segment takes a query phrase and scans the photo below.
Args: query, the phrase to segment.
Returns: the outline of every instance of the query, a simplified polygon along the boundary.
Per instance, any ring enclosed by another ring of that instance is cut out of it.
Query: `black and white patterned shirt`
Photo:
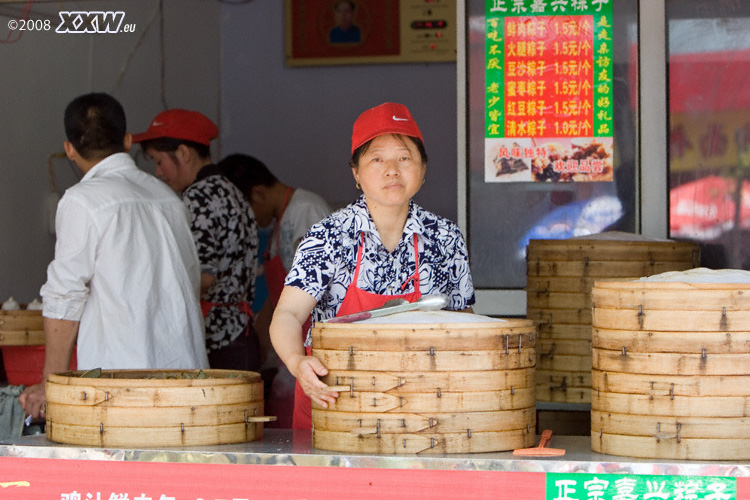
[[[182,193],[183,201],[191,213],[192,231],[201,266],[201,272],[215,276],[217,282],[200,298],[205,301],[222,304],[222,306],[212,308],[205,320],[206,345],[209,352],[225,347],[246,330],[246,326],[251,320],[238,304],[245,302],[251,304],[254,296],[257,260],[259,243],[257,227],[252,210],[239,189],[220,173],[214,164],[201,169],[195,181]]]
[[[358,287],[369,292],[385,295],[398,295],[413,292],[415,284],[411,278],[415,272],[413,234],[417,234],[419,257],[419,281],[421,295],[441,293],[449,296],[448,310],[460,310],[470,307],[476,301],[469,267],[467,247],[459,228],[452,222],[425,210],[412,201],[402,238],[393,252],[389,252],[383,244],[368,210],[364,196],[311,227],[297,249],[292,268],[285,281],[285,285],[297,287],[316,298],[317,304],[312,314],[314,322],[335,316],[352,281],[356,265],[358,246],[364,234],[364,245]]]

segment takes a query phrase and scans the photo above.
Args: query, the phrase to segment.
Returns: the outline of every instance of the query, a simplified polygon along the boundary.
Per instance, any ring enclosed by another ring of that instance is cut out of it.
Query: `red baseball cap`
[[[367,110],[360,114],[353,126],[352,137],[352,153],[365,143],[381,135],[388,134],[402,134],[422,140],[422,134],[407,107],[402,104],[387,102]]]
[[[210,145],[210,141],[218,136],[218,128],[212,121],[200,112],[181,109],[169,109],[158,114],[150,124],[146,132],[133,135],[133,142],[137,143],[148,140],[160,138],[170,138],[195,142],[208,146]]]

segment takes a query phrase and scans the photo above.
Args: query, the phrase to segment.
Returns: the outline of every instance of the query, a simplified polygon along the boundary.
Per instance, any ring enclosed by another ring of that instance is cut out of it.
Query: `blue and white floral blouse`
[[[297,249],[292,268],[285,279],[285,285],[297,287],[316,298],[317,302],[312,314],[313,322],[334,317],[339,309],[355,272],[358,246],[364,233],[364,245],[358,287],[369,292],[385,295],[397,295],[414,292],[414,281],[409,279],[415,273],[413,234],[417,234],[419,257],[419,284],[421,295],[441,293],[449,297],[448,310],[462,310],[473,305],[475,301],[473,285],[469,267],[467,247],[458,226],[452,222],[425,210],[412,201],[402,238],[393,252],[389,252],[383,244],[368,210],[364,194],[354,202],[311,227]]]

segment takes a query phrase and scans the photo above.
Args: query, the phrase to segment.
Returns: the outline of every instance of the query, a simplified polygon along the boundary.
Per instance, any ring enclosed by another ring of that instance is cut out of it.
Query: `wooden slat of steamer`
[[[261,401],[253,404],[231,404],[200,406],[160,407],[134,407],[65,405],[56,403],[47,403],[46,417],[54,423],[59,424],[90,426],[97,426],[101,423],[108,427],[135,427],[139,428],[156,427],[214,425],[223,425],[235,423],[244,423],[246,418],[263,414],[264,405]]]
[[[46,399],[48,403],[57,403],[69,405],[90,406],[101,405],[106,406],[159,407],[251,403],[263,400],[263,384],[240,384],[209,387],[205,386],[187,387],[121,387],[101,388],[104,386],[65,385],[48,381],[46,385]],[[91,381],[96,379],[83,379]]]
[[[597,279],[582,277],[548,277],[540,278],[528,277],[526,289],[527,293],[590,293],[593,286]]]
[[[591,325],[566,325],[546,323],[538,323],[537,326],[539,333],[539,339],[550,340],[562,339],[565,340],[584,340],[591,341],[592,331]]]
[[[592,356],[590,355],[583,356],[567,355],[556,355],[552,358],[548,357],[542,358],[537,361],[536,367],[543,370],[569,371],[574,372],[589,371],[592,367]]]
[[[724,439],[683,439],[678,443],[676,439],[663,439],[658,441],[653,437],[628,436],[602,433],[592,431],[592,451],[605,454],[644,458],[692,460],[750,460],[750,438],[735,437],[734,433],[730,434]]]
[[[651,331],[617,330],[600,328],[592,328],[592,345],[596,348],[615,350],[620,350],[624,347],[627,352],[686,352],[701,353],[705,349],[708,354],[750,353],[750,332],[746,331],[742,332],[683,332],[671,331],[667,332]]]
[[[681,439],[700,438],[726,439],[730,436],[750,436],[750,417],[743,418],[672,416],[667,417],[663,416],[623,414],[604,412],[593,410],[591,414],[591,430],[598,433],[601,429],[603,433],[636,436],[658,437],[660,439],[676,439],[678,433]]]
[[[678,309],[680,303],[675,303],[675,308],[670,310],[658,310],[614,309],[597,307],[593,309],[592,326],[600,328],[630,330],[676,331],[700,331],[705,332],[738,331],[750,331],[750,310],[734,311],[730,310],[696,311]]]
[[[555,261],[547,259],[541,259],[527,260],[527,275],[535,277],[579,277],[584,276],[592,278],[624,278],[650,276],[670,271],[681,271],[694,267],[688,263],[681,263],[645,260],[619,261],[589,260],[587,264],[584,256],[579,256],[579,260],[571,261]],[[599,255],[594,257],[599,259]]]
[[[17,310],[19,311],[0,311],[0,331],[13,331],[30,329],[29,330],[44,330],[42,313],[39,311]]]
[[[607,350],[594,348],[592,354],[592,367],[598,370],[629,373],[645,373],[665,375],[742,375],[748,373],[748,354],[708,354],[704,356],[698,353],[648,353],[626,352],[625,356],[621,351]]]
[[[542,340],[537,345],[537,359],[552,358],[561,355],[590,356],[592,347],[590,340]]]
[[[709,287],[702,283],[693,284],[681,283],[611,282],[597,283],[592,290],[592,298],[596,307],[619,309],[668,310],[672,309],[721,311],[725,308],[729,310],[750,310],[750,284],[713,284]]]
[[[471,351],[442,351],[438,349],[423,352],[411,351],[407,352],[345,351],[319,349],[313,350],[313,355],[317,358],[330,370],[341,370],[408,371],[472,371],[517,369],[533,367],[535,363],[535,348],[523,347],[520,349],[510,350],[507,355],[505,350]]]
[[[601,391],[593,389],[591,395],[592,410],[615,413],[650,415],[703,417],[747,417],[747,409],[750,404],[750,395],[735,397],[693,397],[673,396],[656,397],[645,395],[616,393]]]
[[[392,373],[373,371],[359,371],[331,370],[321,379],[328,385],[353,385],[353,391],[388,392],[392,394],[397,394],[403,392],[435,392],[439,388],[444,391],[453,392],[494,390],[501,388],[522,387],[534,387],[534,370],[527,368],[515,370],[502,370],[439,372],[404,372]]]
[[[537,401],[547,402],[562,403],[590,404],[591,400],[591,389],[582,387],[576,388],[567,388],[563,390],[559,388],[554,388],[550,386],[537,385],[536,392],[536,397]]]
[[[546,309],[576,309],[591,308],[591,303],[590,294],[580,293],[576,293],[550,292],[546,293],[538,292],[527,292],[527,308],[531,310]]]
[[[592,375],[590,370],[577,372],[571,371],[563,371],[535,369],[537,386],[542,384],[554,387],[566,387],[570,388],[579,387],[583,387],[590,388],[592,383]]]
[[[0,330],[0,346],[24,346],[45,345],[45,335],[43,330],[33,330],[26,329],[22,330]]]
[[[313,349],[347,350],[351,347],[360,350],[393,351],[423,351],[433,347],[437,349],[447,346],[452,350],[494,350],[503,348],[507,345],[512,348],[517,348],[520,343],[527,346],[533,345],[536,339],[536,329],[531,321],[524,319],[510,319],[503,322],[440,324],[419,324],[401,325],[395,324],[319,323],[313,328],[312,335]]]
[[[592,313],[590,308],[572,309],[536,309],[527,307],[527,318],[538,323],[549,322],[559,324],[590,325],[592,322]]]
[[[517,410],[455,413],[381,413],[377,414],[320,410],[315,408],[312,412],[312,420],[315,430],[324,430],[367,435],[377,432],[377,428],[382,433],[400,434],[427,431],[431,433],[464,432],[469,428],[474,432],[497,431],[516,429],[534,429],[536,413],[534,407]]]
[[[313,447],[349,453],[398,454],[432,454],[479,453],[511,450],[530,446],[534,444],[534,431],[517,430],[493,432],[482,432],[470,433],[470,438],[468,432],[443,434],[382,434],[378,437],[374,435],[361,437],[347,432],[335,432],[316,429],[313,435]]]
[[[84,446],[107,447],[135,447],[146,446],[150,447],[167,446],[188,446],[226,444],[246,442],[262,438],[262,424],[234,424],[209,426],[203,425],[190,427],[186,426],[143,428],[104,426],[87,426],[52,423],[48,419],[46,427],[47,438],[51,441]]]
[[[594,369],[592,373],[592,387],[606,392],[636,394],[658,397],[681,396],[695,397],[716,396],[744,396],[750,393],[750,374],[731,376],[717,376],[697,375],[691,376],[657,375],[634,373],[606,372]]]
[[[614,261],[643,261],[682,262],[689,263],[691,268],[699,265],[699,248],[697,244],[685,242],[655,242],[611,240],[580,240],[530,240],[527,250],[527,260],[535,259],[561,261],[574,261],[588,256],[591,260]]]
[[[424,412],[437,412],[441,413],[460,412],[479,412],[502,411],[535,407],[535,388],[512,389],[492,391],[453,393],[441,391],[440,393],[412,393],[396,395],[374,392],[355,392],[353,396],[342,392],[335,403],[329,405],[328,411],[379,413],[394,411],[415,413]],[[313,403],[313,408],[320,408],[317,404]]]
[[[250,383],[261,382],[260,374],[256,372],[221,369],[206,369],[162,370],[157,369],[143,370],[135,370],[124,369],[120,370],[103,370],[98,378],[81,377],[86,372],[82,370],[59,372],[50,375],[49,380],[56,383],[74,386],[78,385],[85,386],[97,385],[110,387],[129,388],[136,386],[158,388],[167,386],[174,387],[211,387],[223,385],[244,385]]]

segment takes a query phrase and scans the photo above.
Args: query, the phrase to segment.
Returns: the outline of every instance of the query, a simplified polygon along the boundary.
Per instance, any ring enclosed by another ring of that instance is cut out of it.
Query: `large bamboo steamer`
[[[750,273],[744,274],[749,282],[741,283],[695,281],[710,279],[726,279],[726,272],[697,269],[681,273],[670,273],[638,281],[598,281],[592,290],[593,310],[593,349],[591,434],[593,451],[615,455],[665,459],[733,460],[750,460],[750,336]]]
[[[527,318],[536,323],[539,336],[539,345],[537,349],[537,401],[544,402],[587,404],[591,402],[591,385],[584,385],[591,378],[581,375],[591,370],[592,312],[591,290],[596,282],[604,280],[628,280],[670,271],[679,271],[696,267],[699,260],[699,249],[697,244],[664,240],[644,240],[634,234],[611,232],[589,237],[564,240],[531,240],[527,248]]]
[[[95,447],[188,446],[238,443],[261,439],[263,434],[262,424],[274,418],[264,416],[263,384],[259,374],[253,372],[209,369],[202,370],[104,370],[98,378],[82,377],[83,371],[62,372],[50,375],[46,384],[46,435],[49,440],[61,443]]]
[[[432,320],[425,323],[409,322],[410,313],[359,323],[317,323],[312,331],[313,355],[319,358],[329,371],[323,380],[340,391],[336,402],[325,409],[313,403],[313,445],[318,448],[351,453],[403,454],[426,453],[470,453],[504,451],[533,445],[535,434],[535,361],[536,329],[531,321],[524,319],[493,320],[479,315],[459,314],[464,322],[450,322],[460,313],[434,312],[425,314]]]

